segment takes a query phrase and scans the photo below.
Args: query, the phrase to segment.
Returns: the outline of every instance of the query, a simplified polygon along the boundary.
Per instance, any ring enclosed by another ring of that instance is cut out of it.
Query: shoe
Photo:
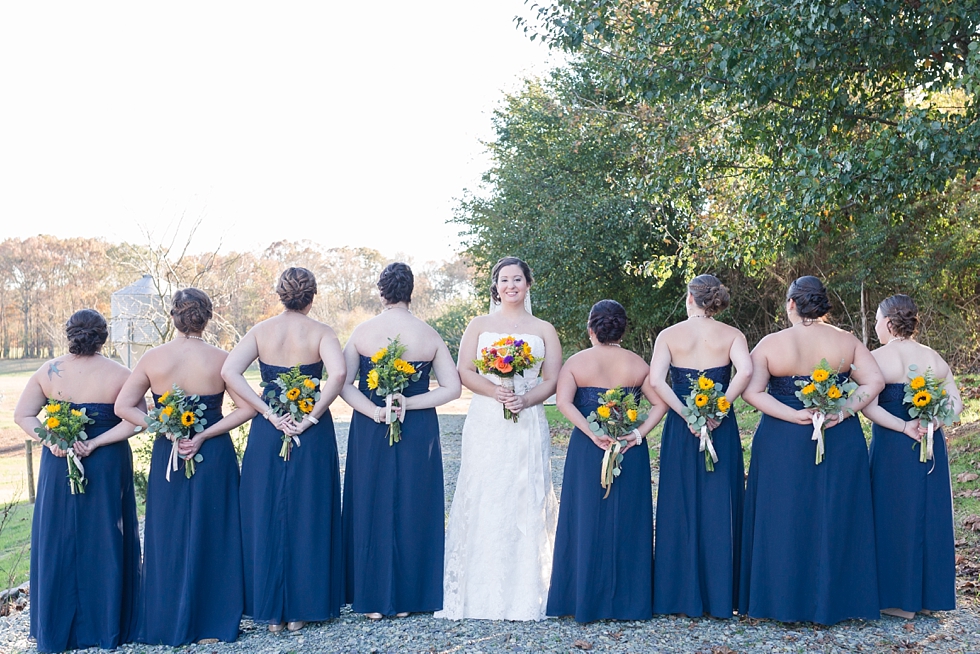
[[[382,619],[384,617],[382,614],[378,613],[365,613],[364,616],[371,620],[377,621]]]
[[[408,616],[410,614],[407,612],[400,612],[395,615],[396,618],[404,618]]]
[[[269,624],[268,628],[271,633],[278,633],[282,632],[286,624],[280,623],[278,624]]]
[[[886,609],[882,609],[881,613],[892,616],[902,618],[908,620],[914,619],[915,615],[914,613],[895,608],[890,608]]]
[[[306,621],[291,621],[285,626],[290,632],[294,632],[300,630],[306,625]]]

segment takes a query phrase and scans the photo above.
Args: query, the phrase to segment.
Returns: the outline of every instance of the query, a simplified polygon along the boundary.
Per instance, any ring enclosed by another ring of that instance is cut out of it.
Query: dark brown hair
[[[902,338],[911,338],[918,330],[919,322],[917,305],[908,295],[896,294],[885,299],[879,305],[879,309],[884,317],[890,321],[890,330],[893,335]]]
[[[730,304],[730,295],[728,289],[715,276],[708,274],[696,276],[688,285],[688,289],[698,307],[704,309],[706,316],[713,316],[725,310]]]
[[[414,288],[414,276],[412,270],[406,263],[394,262],[385,267],[380,276],[377,285],[381,296],[388,304],[395,304],[401,302],[410,302]]]
[[[795,302],[798,315],[806,321],[813,321],[827,314],[831,307],[827,291],[824,285],[816,276],[804,276],[795,280],[790,286],[787,292],[787,300],[791,299]]]
[[[520,267],[526,279],[528,286],[532,286],[533,280],[532,273],[527,263],[516,257],[504,257],[495,264],[492,270],[491,276],[492,282],[490,288],[492,299],[494,303],[500,303],[500,297],[497,288],[497,283],[499,272],[504,267],[516,265]]]
[[[198,333],[203,332],[213,315],[213,305],[207,294],[197,288],[190,287],[177,291],[172,298],[172,307],[170,312],[175,328],[182,333]]]
[[[623,306],[614,300],[604,299],[593,305],[589,315],[588,326],[595,334],[600,343],[609,343],[621,340],[626,329],[628,320],[626,312]]]
[[[290,267],[283,271],[277,283],[276,290],[283,305],[289,310],[300,310],[310,305],[317,292],[317,285],[314,274],[306,268],[298,267]]]
[[[108,330],[106,321],[100,313],[91,309],[82,309],[72,314],[65,325],[66,335],[68,340],[70,353],[81,356],[89,356],[98,353],[108,338]]]

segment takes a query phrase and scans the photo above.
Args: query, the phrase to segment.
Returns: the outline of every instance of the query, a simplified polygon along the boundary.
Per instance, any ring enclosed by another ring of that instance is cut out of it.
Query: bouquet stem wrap
[[[74,494],[84,494],[85,472],[84,465],[73,449],[70,448],[66,450],[67,457],[68,471],[71,493]]]
[[[824,430],[823,426],[826,420],[826,415],[820,411],[815,411],[812,415],[813,434],[811,440],[816,441],[816,445],[815,464],[819,464],[823,461],[825,452],[825,445]]]
[[[623,448],[622,441],[615,440],[605,452],[603,457],[601,469],[601,487],[607,489],[602,499],[607,499],[611,491],[612,485],[618,471],[617,466],[617,462]]]
[[[301,443],[298,435],[293,435],[291,436],[283,432],[282,441],[282,445],[279,456],[285,461],[290,461],[291,444],[295,444],[296,447],[300,447]]]
[[[180,440],[178,436],[170,433],[165,434],[166,438],[172,442],[172,448],[168,459],[168,463],[165,477],[168,482],[170,481],[170,475],[171,471],[178,471],[180,457],[178,449],[178,441]]]
[[[515,382],[513,377],[501,377],[501,386],[504,388],[513,392],[515,389]],[[516,423],[519,419],[518,415],[514,413],[505,406],[503,408],[503,414],[505,419],[509,419]]]
[[[713,441],[710,435],[710,431],[706,425],[702,425],[700,432],[700,438],[699,451],[705,453],[705,462],[707,471],[714,471],[714,465],[719,460],[713,445]]]
[[[393,394],[387,394],[385,397],[385,414],[389,423],[388,436],[389,434],[389,445],[392,446],[396,442],[400,442],[401,423],[398,419],[397,415],[394,410],[395,405],[393,401]]]

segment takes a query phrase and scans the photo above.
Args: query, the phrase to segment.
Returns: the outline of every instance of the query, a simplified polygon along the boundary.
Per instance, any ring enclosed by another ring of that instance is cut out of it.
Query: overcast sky
[[[516,89],[522,76],[544,73],[551,61],[547,49],[515,29],[513,16],[531,14],[522,0],[446,0],[350,2],[196,2],[145,3],[125,2],[4,2],[0,12],[0,238],[46,233],[62,236],[100,236],[113,241],[142,240],[140,226],[161,230],[181,216],[204,219],[197,237],[202,249],[222,237],[225,250],[259,250],[274,240],[308,238],[329,245],[371,246],[387,254],[411,251],[420,260],[447,258],[458,247],[457,226],[445,224],[464,188],[474,188],[487,164],[480,141],[491,136],[490,115],[505,91]]]

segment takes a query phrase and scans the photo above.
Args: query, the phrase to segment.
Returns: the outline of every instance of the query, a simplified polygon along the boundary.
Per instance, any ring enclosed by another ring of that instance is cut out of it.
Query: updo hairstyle
[[[627,326],[627,315],[623,306],[614,300],[604,299],[593,305],[589,315],[588,326],[601,344],[614,343],[621,340]]]
[[[708,274],[696,276],[688,285],[688,290],[698,307],[704,309],[706,316],[713,316],[727,309],[730,304],[730,295],[728,289],[715,276]]]
[[[189,287],[177,291],[172,298],[171,316],[175,327],[178,331],[185,334],[203,332],[213,315],[213,305],[207,294],[197,288]]]
[[[71,315],[65,325],[66,334],[71,355],[88,356],[98,353],[108,338],[108,330],[106,321],[100,313],[91,309],[82,309]]]
[[[317,292],[317,286],[315,278],[312,272],[305,268],[299,267],[290,267],[283,271],[277,283],[276,290],[282,303],[287,310],[299,311],[311,304]]]
[[[505,267],[516,265],[520,267],[526,279],[528,286],[531,286],[533,282],[533,277],[529,266],[522,260],[516,257],[504,257],[497,262],[494,266],[491,274],[492,282],[490,288],[491,296],[494,303],[499,304],[501,301],[497,288],[497,283],[500,270]]]
[[[400,302],[410,303],[414,287],[414,276],[412,270],[406,263],[394,262],[385,267],[380,276],[377,286],[383,300],[388,304],[396,304]]]
[[[916,334],[919,325],[918,308],[914,301],[909,296],[902,294],[896,294],[885,299],[879,305],[879,309],[884,317],[890,321],[890,331],[894,336],[902,338],[910,338]]]
[[[798,315],[806,321],[813,321],[827,314],[831,307],[826,288],[820,280],[813,276],[804,276],[795,280],[790,286],[787,292],[787,300],[791,299],[795,302]]]

